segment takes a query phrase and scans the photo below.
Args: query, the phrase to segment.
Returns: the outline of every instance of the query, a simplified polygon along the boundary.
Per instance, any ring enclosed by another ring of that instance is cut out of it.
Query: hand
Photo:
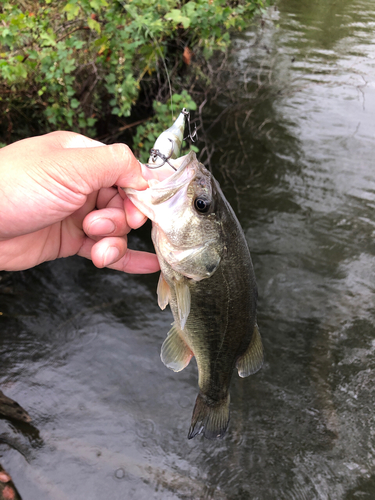
[[[159,265],[155,254],[135,251],[127,249],[127,235],[131,229],[139,228],[147,220],[115,186],[145,189],[148,185],[142,174],[141,166],[127,146],[120,144],[106,146],[101,143],[71,132],[56,132],[46,135],[23,140],[0,149],[0,270],[18,270],[27,269],[45,261],[76,254],[91,259],[97,267],[107,267],[131,273],[146,273],[158,271]],[[145,176],[152,177],[146,171]]]

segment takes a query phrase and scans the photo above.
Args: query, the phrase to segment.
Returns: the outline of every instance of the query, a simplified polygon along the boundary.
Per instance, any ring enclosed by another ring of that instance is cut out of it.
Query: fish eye
[[[196,209],[199,213],[207,213],[209,210],[211,205],[209,201],[205,199],[201,198],[196,198],[194,202],[194,205]]]

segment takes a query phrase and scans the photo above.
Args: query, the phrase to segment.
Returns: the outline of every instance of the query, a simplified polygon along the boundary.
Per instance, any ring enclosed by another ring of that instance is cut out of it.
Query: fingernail
[[[6,485],[2,492],[2,496],[4,499],[15,500],[15,491],[12,487],[8,485],[7,487]]]
[[[105,218],[101,218],[94,221],[93,221],[89,227],[89,233],[93,235],[107,235],[112,233],[115,231],[116,227],[112,220]]]
[[[5,483],[10,481],[11,480],[10,476],[6,473],[4,472],[0,472],[0,482],[1,482]]]
[[[112,246],[108,248],[104,254],[103,261],[103,265],[104,267],[114,263],[114,262],[118,260],[120,253],[117,247]]]

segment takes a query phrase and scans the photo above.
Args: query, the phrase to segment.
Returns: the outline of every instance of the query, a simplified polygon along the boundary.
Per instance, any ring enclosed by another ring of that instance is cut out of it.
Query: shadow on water
[[[160,348],[173,320],[169,311],[160,312],[156,303],[157,276],[132,276],[93,268],[91,263],[75,258],[45,264],[27,272],[0,275],[1,360],[0,381],[3,392],[27,409],[37,432],[0,420],[0,463],[10,472],[24,500],[99,498],[160,499],[327,499],[375,498],[374,395],[375,356],[374,239],[375,177],[373,163],[375,93],[373,83],[375,7],[369,0],[312,2],[281,0],[260,24],[237,38],[217,86],[219,90],[203,112],[204,158],[210,161],[210,166],[238,215],[251,248],[259,289],[259,323],[266,353],[265,365],[257,375],[243,380],[234,375],[231,393],[231,423],[227,439],[217,442],[186,438],[197,390],[197,373],[194,363],[181,373],[172,373],[160,363]],[[135,234],[132,245],[150,249],[148,226]]]

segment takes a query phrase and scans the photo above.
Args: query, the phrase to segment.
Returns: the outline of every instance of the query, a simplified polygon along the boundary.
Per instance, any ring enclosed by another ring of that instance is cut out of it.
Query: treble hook
[[[173,151],[173,147],[170,154],[167,158],[164,154],[163,154],[157,149],[152,148],[150,151],[150,155],[155,157],[159,157],[163,162],[162,164],[155,166],[148,164],[150,163],[145,164],[148,168],[152,169],[156,169],[161,167],[165,165],[166,162],[173,170],[177,171],[177,170],[173,165],[172,166],[168,160],[172,157]],[[171,142],[174,142],[169,138],[167,139]]]

